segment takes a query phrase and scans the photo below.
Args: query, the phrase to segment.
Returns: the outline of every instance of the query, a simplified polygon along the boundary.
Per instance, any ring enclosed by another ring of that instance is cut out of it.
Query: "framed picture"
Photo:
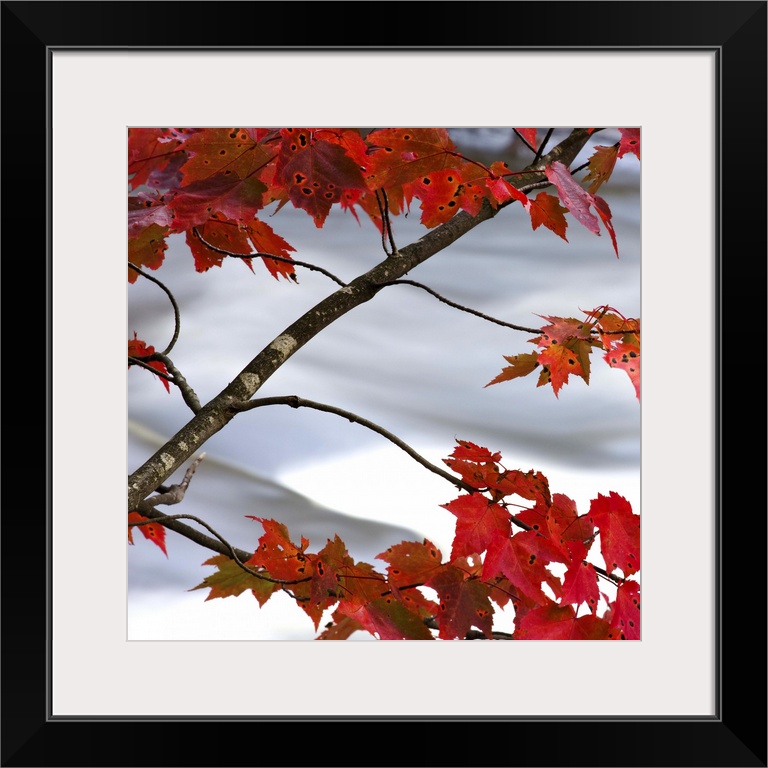
[[[6,234],[32,211],[46,222],[46,343],[46,514],[4,514],[3,766],[232,765],[219,730],[261,723],[271,736],[320,735],[329,749],[280,746],[276,758],[256,739],[246,748],[259,764],[766,766],[765,502],[737,518],[731,478],[763,478],[744,425],[754,424],[755,402],[745,376],[738,394],[723,387],[729,350],[725,321],[737,317],[740,331],[764,321],[765,257],[764,182],[741,189],[752,168],[765,169],[766,2],[714,2],[361,4],[5,2],[3,8]],[[391,125],[634,125],[642,128],[642,312],[645,335],[642,428],[643,638],[635,643],[313,643],[131,638],[126,596],[124,507],[125,449],[125,359],[117,349],[125,334],[124,262],[109,255],[124,246],[126,128],[137,125],[308,124],[375,125],[385,120]],[[396,14],[398,27],[419,29],[419,45],[298,45],[294,25],[318,30],[331,17],[369,28]],[[460,25],[467,39],[454,46],[430,45],[437,9],[441,24]],[[408,724],[412,738],[380,744],[381,728],[401,729]],[[37,541],[40,555],[34,568],[23,542]],[[12,284],[29,285],[23,269]],[[735,289],[734,267],[746,273]],[[32,139],[39,151],[18,151]]]

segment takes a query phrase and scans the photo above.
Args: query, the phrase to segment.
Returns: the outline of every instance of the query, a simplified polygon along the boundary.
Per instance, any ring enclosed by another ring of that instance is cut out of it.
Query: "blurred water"
[[[619,492],[640,509],[640,408],[628,378],[594,358],[590,385],[575,379],[555,397],[550,387],[537,388],[531,377],[483,388],[506,364],[502,356],[531,351],[530,335],[503,328],[450,308],[415,287],[399,286],[383,290],[374,300],[348,313],[304,347],[262,387],[259,396],[295,394],[352,411],[390,430],[435,464],[450,454],[458,437],[501,451],[506,467],[541,470],[549,479],[552,490],[574,497],[582,513],[597,493]],[[243,516],[274,517],[286,523],[295,540],[307,535],[314,552],[338,532],[355,559],[385,566],[372,558],[393,543],[427,537],[449,554],[454,518],[439,506],[457,496],[453,486],[422,468],[381,436],[327,413],[278,406],[240,415],[206,444],[207,459],[199,466],[183,504],[170,511],[198,515],[243,549],[254,547],[263,529]],[[621,257],[617,259],[606,231],[598,238],[571,219],[567,243],[543,227],[534,232],[522,207],[514,204],[408,275],[455,301],[503,320],[533,327],[544,323],[536,314],[570,316],[608,302],[627,316],[640,316],[640,173],[636,158],[620,160],[610,182],[599,192],[610,204]],[[162,268],[153,274],[171,289],[181,309],[181,335],[171,357],[205,403],[290,323],[338,287],[321,274],[299,269],[299,285],[273,279],[259,262],[252,272],[235,260],[199,275],[181,236],[173,236]],[[213,571],[199,566],[212,554],[169,531],[167,558],[139,535],[129,551],[129,639],[312,639],[316,634],[308,618],[287,600],[260,608],[249,595],[205,602],[206,590],[186,592]],[[295,258],[320,265],[349,281],[383,259],[380,238],[372,224],[335,210],[320,230],[304,212],[285,207],[267,221],[296,248]],[[129,472],[134,470],[192,416],[173,387],[170,396],[149,373],[129,370]],[[129,288],[128,330],[161,350],[172,336],[174,319],[166,295],[156,286],[141,279]],[[424,235],[416,207],[407,218],[394,219],[395,237],[401,247]],[[509,130],[489,129],[483,140],[502,143]],[[595,143],[610,144],[619,134],[605,132]]]

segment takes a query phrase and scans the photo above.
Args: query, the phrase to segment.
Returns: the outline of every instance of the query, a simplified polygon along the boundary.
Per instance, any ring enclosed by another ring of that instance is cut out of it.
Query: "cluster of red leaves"
[[[226,253],[239,255],[251,271],[253,257],[259,256],[273,277],[297,280],[291,254],[296,250],[258,216],[268,206],[276,204],[275,212],[288,203],[311,214],[317,227],[322,227],[334,204],[358,218],[361,211],[382,231],[381,190],[386,193],[388,215],[397,216],[418,201],[422,224],[430,228],[445,223],[461,209],[476,215],[485,201],[495,208],[518,200],[529,213],[533,230],[543,225],[567,241],[567,213],[598,236],[601,223],[608,231],[618,258],[618,247],[608,204],[595,193],[610,178],[617,159],[628,153],[640,157],[640,129],[622,127],[620,143],[596,147],[589,161],[586,190],[562,163],[554,162],[543,171],[559,194],[540,192],[532,199],[510,183],[515,175],[502,160],[488,166],[462,156],[445,128],[385,128],[364,134],[353,128],[201,128],[193,129],[143,128],[129,130],[128,259],[133,266],[155,270],[163,264],[169,234],[183,234],[199,273],[222,264]],[[588,380],[589,370],[584,350],[592,341],[575,336],[569,342],[582,350],[577,358],[549,343],[543,353],[508,358],[513,364],[491,383],[526,374],[540,362],[544,369],[539,384],[551,382],[556,394],[571,372]],[[634,350],[605,347],[609,364],[626,369],[639,392],[639,370],[630,359]],[[535,149],[537,142],[536,128],[520,128],[516,131]],[[128,280],[134,283],[139,273],[128,267]],[[162,364],[155,361],[149,365],[162,371]]]
[[[252,516],[265,530],[245,570],[223,555],[205,561],[218,570],[193,589],[210,589],[207,600],[237,595],[250,590],[261,606],[277,591],[287,590],[318,628],[325,612],[332,608],[332,619],[317,639],[344,639],[360,629],[382,639],[462,639],[475,630],[492,638],[496,610],[511,606],[514,610],[513,639],[582,639],[599,640],[640,639],[640,520],[626,499],[613,492],[593,499],[588,512],[580,516],[572,499],[560,493],[551,494],[547,479],[540,472],[505,469],[500,454],[461,439],[445,463],[475,490],[442,506],[457,518],[452,550],[448,559],[429,541],[401,542],[376,556],[388,564],[383,572],[366,563],[353,561],[338,536],[317,553],[310,552],[306,537],[295,544],[284,524]],[[596,541],[604,566],[587,560]],[[550,565],[557,564],[562,575],[556,575]],[[610,587],[601,591],[599,577]]]
[[[418,200],[423,225],[432,228],[447,221],[461,209],[476,215],[486,199],[493,207],[518,199],[529,211],[534,230],[542,224],[564,238],[568,211],[580,222],[599,235],[597,219],[588,208],[593,207],[616,243],[608,205],[593,193],[610,177],[616,159],[629,151],[639,156],[639,130],[621,128],[622,140],[616,147],[598,147],[589,163],[591,186],[585,191],[562,164],[554,163],[545,171],[561,197],[541,193],[532,200],[509,183],[515,174],[500,160],[488,166],[461,155],[445,128],[386,128],[363,135],[358,128],[211,128],[189,129],[145,128],[129,130],[129,199],[128,214],[129,260],[137,266],[156,270],[163,262],[167,235],[184,232],[199,272],[221,264],[223,255],[204,244],[240,255],[267,253],[289,261],[264,261],[274,278],[295,276],[290,254],[294,249],[257,216],[268,206],[276,203],[276,211],[288,202],[312,216],[317,227],[322,227],[334,204],[358,217],[359,210],[382,229],[378,192],[386,191],[389,215],[398,215]],[[534,146],[536,129],[518,129]],[[135,281],[137,273],[129,268],[129,281]]]
[[[542,315],[550,323],[541,328],[541,335],[528,340],[539,347],[539,351],[503,357],[510,365],[505,367],[487,386],[528,375],[535,370],[539,369],[537,386],[551,384],[556,397],[571,375],[580,376],[588,385],[590,376],[590,355],[593,348],[604,350],[603,360],[611,367],[621,369],[627,373],[635,389],[636,397],[640,400],[640,321],[636,319],[627,319],[611,307],[603,306],[586,313],[586,318],[582,320]]]

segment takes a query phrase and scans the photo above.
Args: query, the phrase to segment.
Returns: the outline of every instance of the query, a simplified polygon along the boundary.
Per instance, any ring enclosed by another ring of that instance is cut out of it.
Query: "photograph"
[[[129,489],[129,635],[130,639],[640,640],[640,128],[624,128],[230,128],[129,128],[128,133],[128,357]],[[211,611],[215,597],[229,604]]]

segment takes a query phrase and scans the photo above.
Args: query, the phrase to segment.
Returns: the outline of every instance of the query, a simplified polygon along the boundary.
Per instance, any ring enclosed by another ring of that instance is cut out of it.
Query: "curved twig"
[[[329,271],[310,263],[278,256],[263,252],[255,252],[248,254],[240,254],[228,251],[213,245],[205,240],[199,232],[196,226],[192,230],[194,235],[208,248],[215,252],[232,258],[245,259],[256,258],[269,259],[280,262],[302,267],[322,274],[331,279],[342,287],[347,287],[346,283]]]
[[[398,279],[384,285],[384,287],[391,285],[409,285],[420,288],[427,292],[442,302],[454,308],[479,317],[493,323],[516,330],[539,334],[542,329],[531,328],[514,324],[499,320],[471,308],[461,305],[446,298],[427,286],[415,281],[407,279]]]
[[[294,396],[275,396],[240,402],[235,402],[230,405],[231,409],[238,412],[243,412],[270,405],[287,405],[293,408],[305,407],[341,416],[351,422],[359,424],[381,435],[405,452],[425,468],[445,479],[461,490],[471,493],[476,493],[476,489],[437,466],[432,464],[418,453],[406,443],[392,433],[377,424],[344,409]]]
[[[171,291],[160,281],[156,278],[148,274],[129,261],[128,266],[133,269],[139,274],[148,280],[157,284],[166,292],[172,305],[174,312],[174,318],[175,324],[174,333],[170,342],[162,354],[169,354],[178,339],[180,330],[180,314],[178,305]]]

